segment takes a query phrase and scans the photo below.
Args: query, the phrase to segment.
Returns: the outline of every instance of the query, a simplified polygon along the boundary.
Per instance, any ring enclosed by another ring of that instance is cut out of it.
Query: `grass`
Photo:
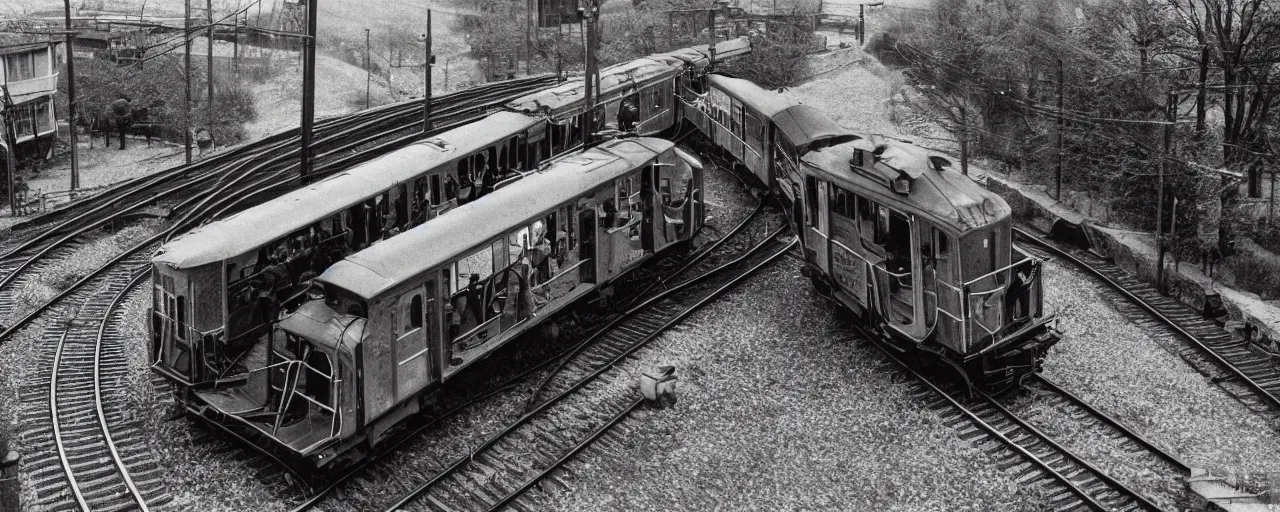
[[[1264,300],[1280,298],[1280,263],[1273,258],[1268,258],[1245,251],[1241,251],[1236,254],[1223,260],[1223,269],[1232,276],[1231,282],[1240,289],[1257,294]]]

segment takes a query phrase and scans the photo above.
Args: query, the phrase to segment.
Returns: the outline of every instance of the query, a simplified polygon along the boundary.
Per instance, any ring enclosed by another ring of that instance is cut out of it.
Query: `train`
[[[167,244],[155,258],[152,339],[153,368],[178,385],[178,402],[193,415],[249,438],[258,447],[313,469],[341,467],[380,445],[396,425],[438,400],[443,384],[580,297],[605,291],[621,276],[654,255],[688,244],[706,219],[700,161],[660,137],[691,127],[783,202],[802,249],[803,271],[820,293],[836,302],[881,343],[953,370],[969,387],[997,393],[1017,388],[1041,367],[1060,334],[1043,307],[1043,263],[1012,244],[1010,208],[1005,202],[958,172],[949,157],[899,139],[854,133],[815,109],[741,79],[712,72],[713,55],[742,53],[737,41],[650,56],[605,69],[598,101],[588,109],[580,82],[570,82],[512,101],[507,108],[473,125],[424,141],[224,220],[209,224]],[[581,136],[588,133],[612,133],[619,137],[589,148]],[[638,117],[627,127],[618,116],[623,101],[637,107]]]
[[[558,158],[583,149],[582,125],[591,122],[591,132],[617,132],[619,106],[626,100],[636,106],[641,119],[628,132],[649,136],[674,129],[682,117],[675,96],[695,97],[715,62],[750,52],[748,39],[740,38],[658,54],[602,69],[594,116],[586,116],[583,80],[574,80],[512,100],[505,108],[476,122],[441,133],[229,217],[202,226],[163,245],[152,259],[153,303],[150,309],[150,349],[155,371],[184,388],[213,384],[237,362],[230,355],[268,335],[282,313],[302,299],[310,280],[334,262],[452,210],[534,172]]]
[[[319,469],[345,466],[379,445],[395,425],[438,400],[442,384],[579,299],[608,287],[627,271],[674,247],[684,247],[700,230],[705,218],[701,161],[664,139],[639,137],[611,140],[560,160],[520,181],[338,261],[312,280],[307,300],[279,322],[276,330],[233,355],[239,363],[214,386],[191,388],[184,402],[189,411],[221,425],[233,425],[292,463]]]
[[[741,79],[711,74],[706,95],[685,111],[687,120],[763,186],[776,190],[791,212],[791,222],[803,250],[804,268],[816,288],[851,313],[855,321],[889,347],[954,371],[968,389],[1000,394],[1021,387],[1026,378],[1041,370],[1049,349],[1061,338],[1053,315],[1044,312],[1042,282],[1044,262],[1013,245],[1011,210],[1007,203],[957,170],[950,157],[898,139],[852,133],[815,109]]]

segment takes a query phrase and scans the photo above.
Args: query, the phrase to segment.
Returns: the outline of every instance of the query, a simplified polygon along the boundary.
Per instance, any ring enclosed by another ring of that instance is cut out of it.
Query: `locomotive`
[[[238,363],[213,386],[191,387],[183,403],[189,411],[244,433],[266,450],[315,468],[335,467],[357,459],[385,439],[390,428],[434,401],[442,385],[462,371],[582,297],[610,286],[616,279],[655,255],[690,241],[701,229],[705,216],[701,163],[666,140],[641,137],[610,141],[558,161],[518,182],[338,261],[314,279],[307,301],[278,323],[278,329],[235,354]]]
[[[1011,209],[1001,197],[981,187],[955,169],[947,156],[895,139],[859,135],[845,129],[815,109],[766,90],[747,80],[711,75],[706,95],[685,109],[686,118],[763,185],[777,188],[784,201],[791,204],[792,222],[804,252],[804,270],[819,291],[835,300],[887,345],[954,369],[967,385],[998,393],[1020,387],[1027,377],[1040,370],[1048,350],[1060,338],[1051,316],[1043,313],[1042,262],[1012,244]]]

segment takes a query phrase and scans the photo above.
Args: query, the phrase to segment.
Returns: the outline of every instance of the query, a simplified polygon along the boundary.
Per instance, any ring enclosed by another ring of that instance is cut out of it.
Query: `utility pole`
[[[1057,160],[1055,170],[1055,200],[1061,201],[1062,177],[1063,144],[1064,132],[1064,118],[1063,111],[1064,107],[1063,88],[1063,64],[1061,59],[1057,59],[1057,79],[1058,83],[1057,114],[1057,119],[1058,135],[1056,143],[1057,148]]]
[[[1157,212],[1157,228],[1156,233],[1158,250],[1157,273],[1157,288],[1161,294],[1165,293],[1164,264],[1166,249],[1165,238],[1163,232],[1163,209],[1164,179],[1172,141],[1173,124],[1175,120],[1177,104],[1177,93],[1169,91],[1167,95],[1166,118],[1167,123],[1164,127],[1163,142],[1163,150],[1158,173]]]
[[[206,99],[207,121],[207,128],[212,135],[214,123],[214,96],[213,51],[213,23],[212,0],[206,0],[207,10],[207,20],[208,26],[206,34],[207,38],[207,95]],[[216,140],[212,143],[216,144]]]
[[[371,71],[370,52],[370,29],[366,28],[365,30],[366,34],[366,49],[365,56],[366,78],[366,88],[365,109],[370,108]]]
[[[238,76],[238,69],[239,53],[238,49],[239,31],[239,21],[241,17],[240,14],[236,14],[233,24],[233,52],[232,67],[233,75]],[[247,26],[247,10],[244,14],[245,18],[245,23]]]
[[[185,15],[184,20],[184,61],[185,83],[185,98],[183,119],[184,123],[185,161],[189,166],[192,162],[192,129],[190,120],[191,116],[191,36],[191,27],[190,23],[191,15],[191,0],[184,0]]]
[[[527,0],[525,40],[526,63],[525,70],[526,75],[531,75],[531,64],[533,52],[532,41],[532,34],[533,20],[532,13],[535,0]]]
[[[864,36],[865,32],[865,4],[859,4],[859,10],[858,33],[857,35],[860,48],[865,42]]]
[[[73,191],[79,188],[78,141],[75,124],[77,115],[77,99],[75,86],[74,57],[74,45],[76,37],[72,31],[70,0],[64,0],[64,19],[66,34],[67,79],[68,103],[68,120],[71,151],[71,168],[70,189]],[[10,148],[11,151],[16,148]]]
[[[432,73],[431,67],[434,62],[434,58],[432,54],[432,12],[429,8],[427,11],[427,30],[424,36],[424,79],[425,83],[424,102],[423,125],[423,133],[425,134],[429,132],[431,128]]]
[[[301,143],[300,154],[301,158],[299,174],[300,181],[305,184],[310,179],[311,169],[311,145],[314,116],[315,60],[317,24],[317,8],[318,0],[307,0],[306,15],[306,35],[304,39],[303,66],[303,95],[301,109]]]
[[[598,72],[595,68],[595,18],[598,12],[598,7],[595,0],[588,0],[587,7],[582,13],[583,30],[586,41],[584,49],[585,65],[584,88],[584,96],[586,109],[582,126],[582,139],[583,147],[590,145],[595,122],[595,99],[593,95],[593,91]]]

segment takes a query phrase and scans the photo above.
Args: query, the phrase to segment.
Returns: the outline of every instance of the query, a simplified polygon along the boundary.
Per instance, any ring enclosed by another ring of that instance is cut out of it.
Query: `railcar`
[[[1010,209],[1005,201],[956,171],[947,157],[896,139],[864,137],[841,127],[820,112],[744,80],[713,75],[707,79],[707,93],[684,111],[687,119],[767,187],[775,187],[792,207],[793,223],[804,250],[805,270],[817,288],[849,310],[891,346],[955,369],[969,385],[997,392],[1019,387],[1025,378],[1041,368],[1048,349],[1060,338],[1051,315],[1044,314],[1041,276],[1044,264],[1012,244]]]
[[[585,81],[575,80],[519,98],[505,105],[509,110],[530,114],[544,114],[549,121],[548,136],[544,143],[548,149],[571,149],[581,145],[582,124],[592,122],[591,133],[613,130],[629,131],[644,136],[660,134],[676,126],[682,118],[679,98],[691,99],[691,94],[705,90],[706,75],[713,63],[749,52],[751,47],[746,37],[720,42],[713,46],[703,45],[656,54],[607,67],[600,72],[599,88],[595,93],[592,109],[588,109],[585,101]],[[637,109],[637,119],[633,120],[633,126],[626,126],[619,116],[623,102],[629,102]],[[589,122],[587,110],[594,112]]]
[[[338,261],[315,279],[311,298],[278,324],[279,329],[236,355],[237,364],[211,385],[192,388],[179,399],[190,412],[242,433],[263,448],[317,468],[328,468],[359,457],[386,437],[390,428],[440,397],[443,385],[499,348],[541,324],[581,297],[607,289],[614,280],[654,255],[693,239],[705,218],[701,163],[666,140],[642,137],[611,141],[562,159],[512,185]]]
[[[265,335],[280,306],[306,288],[305,281],[342,257],[442,214],[536,168],[547,155],[531,149],[544,137],[544,120],[512,112],[498,112],[482,120],[427,139],[193,231],[164,245],[153,260],[152,352],[156,370],[185,386],[217,378],[234,362],[226,356],[229,346],[253,344],[253,338]]]
[[[306,281],[332,262],[443,213],[582,147],[580,125],[586,117],[580,79],[512,101],[505,111],[420,142],[221,221],[204,226],[165,245],[153,260],[154,301],[151,310],[151,350],[157,371],[185,386],[208,381],[223,373],[233,361],[225,356],[230,345],[249,345],[268,332],[280,309],[306,289]],[[712,62],[750,52],[749,42],[742,38],[706,46],[681,49],[606,68],[601,74],[602,91],[595,106],[596,117],[611,109],[614,117],[623,97],[638,102],[643,118],[634,131],[647,134],[667,130],[681,118],[674,99],[666,97],[678,90],[700,90]]]

